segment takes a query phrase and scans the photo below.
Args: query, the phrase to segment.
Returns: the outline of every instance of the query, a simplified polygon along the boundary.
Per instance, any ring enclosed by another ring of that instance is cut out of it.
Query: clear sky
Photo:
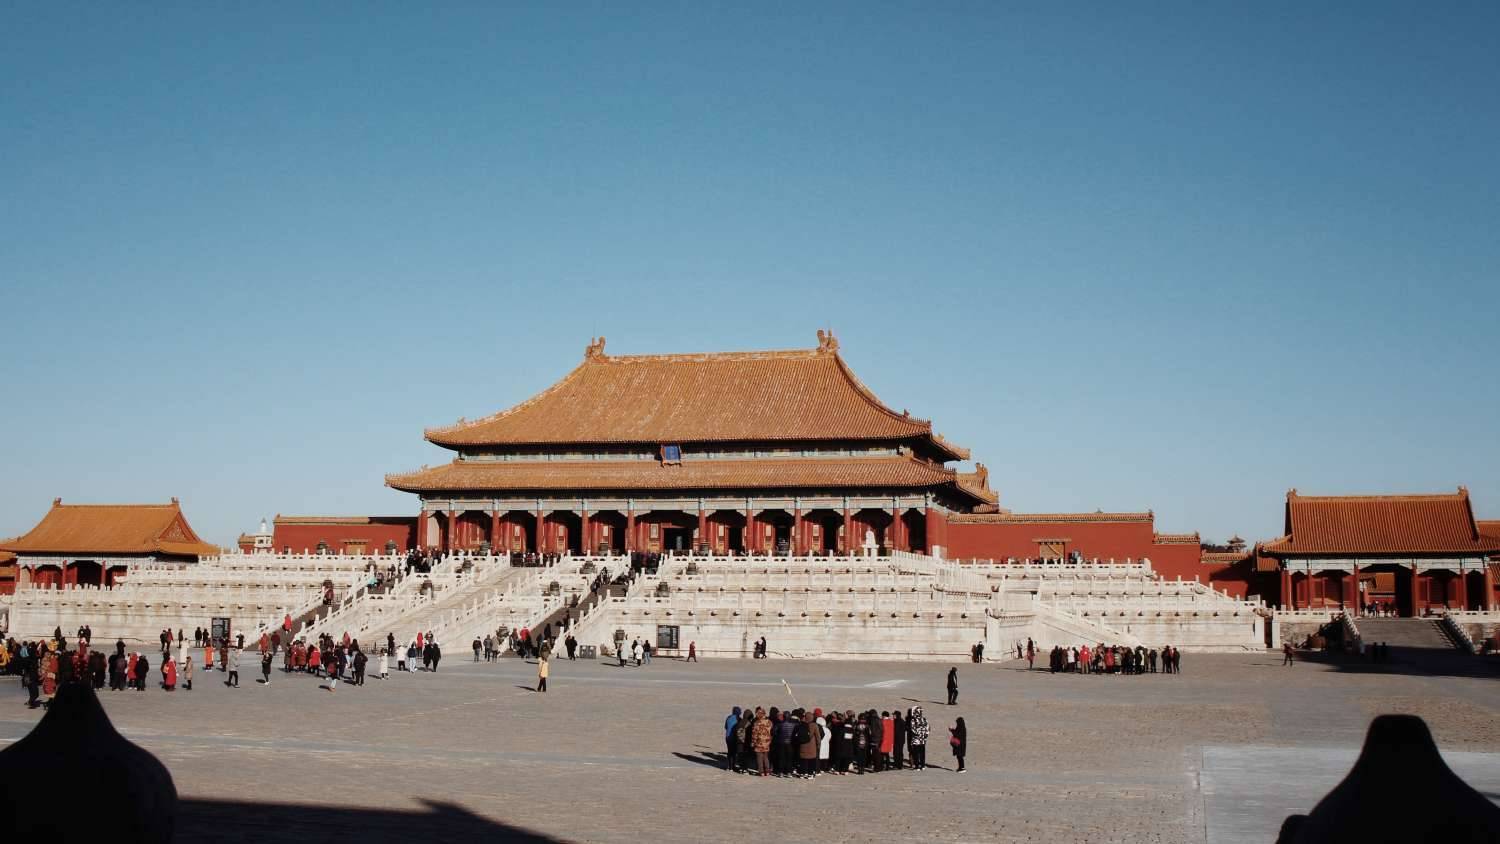
[[[811,347],[817,327],[833,328],[853,369],[888,403],[928,419],[987,464],[1004,504],[1021,512],[1154,509],[1159,530],[1265,538],[1280,533],[1283,494],[1471,490],[1481,515],[1500,516],[1500,167],[1500,3],[1361,2],[596,4],[287,4],[275,13],[223,5],[6,4],[0,19],[0,537],[28,530],[57,495],[74,502],[163,501],[175,494],[204,538],[226,544],[265,515],[415,513],[416,498],[383,488],[383,475],[449,459],[421,430],[521,402],[574,367],[594,333],[616,354]]]

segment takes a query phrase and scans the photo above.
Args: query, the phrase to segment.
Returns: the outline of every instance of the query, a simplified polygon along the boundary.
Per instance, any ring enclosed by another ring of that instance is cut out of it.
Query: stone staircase
[[[1357,619],[1356,623],[1362,640],[1367,646],[1378,643],[1383,643],[1393,648],[1420,650],[1453,651],[1460,648],[1438,619],[1422,618],[1376,618],[1366,617]]]

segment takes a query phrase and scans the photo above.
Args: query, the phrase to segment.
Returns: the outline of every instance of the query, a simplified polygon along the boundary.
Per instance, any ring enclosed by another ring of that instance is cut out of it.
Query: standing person
[[[435,672],[438,668],[438,665],[441,658],[441,649],[437,642],[433,639],[429,632],[429,644],[431,648],[431,671]]]
[[[755,754],[758,773],[762,778],[770,775],[769,755],[772,741],[772,726],[763,708],[758,707],[755,711],[755,719],[751,728],[751,744]]]
[[[631,656],[636,667],[641,667],[642,663],[642,647],[639,639],[633,639],[631,647]]]
[[[1283,643],[1282,652],[1283,650],[1283,666],[1289,666],[1293,664],[1294,658],[1292,644],[1288,641]],[[1165,664],[1169,664],[1170,656],[1164,653],[1166,657],[1163,661]]]
[[[228,647],[227,643],[223,650],[226,658],[227,676],[225,685],[237,688],[239,687],[239,672],[241,652],[239,648],[233,647]]]
[[[642,642],[642,655],[644,664],[648,665],[651,664],[653,649],[649,639]]]
[[[353,668],[353,681],[354,685],[360,686],[364,685],[366,671],[368,659],[362,650],[356,649],[352,660]]]
[[[380,650],[379,674],[379,678],[383,680],[388,679],[389,659],[389,652],[385,649]]]
[[[576,660],[577,642],[571,630],[565,638],[565,646],[568,660]]]
[[[538,660],[538,680],[536,692],[545,693],[547,690],[547,681],[549,673],[550,659],[545,655],[541,655]]]
[[[725,731],[726,755],[725,769],[737,772],[738,768],[737,760],[739,749],[737,734],[741,713],[741,707],[734,706],[730,714],[726,717],[724,725]]]
[[[889,711],[881,711],[881,740],[879,749],[883,769],[890,769],[895,767],[893,759],[895,744],[895,720]]]
[[[796,735],[801,740],[797,749],[800,766],[799,776],[808,780],[817,774],[819,753],[822,735],[812,715],[804,714],[799,722]]]
[[[388,653],[396,653],[396,645],[393,632],[388,632],[387,639],[387,647],[386,649]]]
[[[814,709],[814,720],[819,729],[820,734],[817,769],[819,773],[825,773],[830,769],[831,749],[831,734],[827,720],[823,717],[821,709]]]
[[[952,666],[948,672],[947,679],[948,706],[956,705],[958,697],[958,683],[957,676],[958,674],[956,666]]]
[[[269,685],[272,666],[273,654],[268,650],[262,652],[261,666],[263,677],[263,685]]]
[[[134,685],[137,691],[144,691],[147,677],[149,673],[149,661],[145,654],[138,655],[135,665]]]
[[[966,736],[966,725],[963,717],[958,717],[954,726],[950,728],[950,744],[953,754],[957,760],[957,773],[965,772]]]
[[[892,749],[893,755],[893,766],[895,770],[902,770],[904,766],[904,755],[907,745],[908,738],[907,733],[907,723],[899,707],[892,711],[893,737]]]
[[[690,641],[686,662],[698,662],[698,660],[695,641]]]
[[[481,658],[482,640],[476,636],[472,642],[473,660],[475,662],[479,662]]]
[[[184,691],[192,691],[193,675],[194,671],[192,658],[189,655],[184,661],[182,673]]]
[[[164,662],[162,670],[163,676],[163,689],[169,692],[174,690],[176,685],[177,675],[176,662],[169,658]]]
[[[926,766],[925,758],[926,746],[929,735],[929,726],[920,706],[914,706],[910,711],[908,719],[908,732],[911,749],[911,759],[913,768],[917,770],[925,770]]]
[[[1028,663],[1028,670],[1034,670],[1034,664],[1036,649],[1033,641],[1029,636],[1026,645],[1026,659]]]

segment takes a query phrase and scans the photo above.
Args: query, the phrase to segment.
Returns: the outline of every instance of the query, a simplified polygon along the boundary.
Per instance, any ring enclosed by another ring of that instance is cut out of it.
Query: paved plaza
[[[1283,669],[1278,655],[1185,655],[1183,676],[1075,676],[1023,671],[1024,662],[960,666],[960,705],[943,706],[946,664],[730,660],[620,668],[607,661],[555,662],[547,694],[534,694],[535,666],[515,659],[479,664],[455,648],[436,673],[402,674],[329,693],[318,678],[275,672],[268,687],[258,683],[258,663],[248,658],[240,690],[226,689],[219,673],[199,674],[195,691],[102,692],[107,712],[124,734],[157,755],[170,769],[183,799],[180,839],[333,841],[482,836],[541,841],[769,841],[832,840],[1249,842],[1271,840],[1286,813],[1308,808],[1344,774],[1374,714],[1411,712],[1426,718],[1450,764],[1477,789],[1500,796],[1500,682],[1492,676],[1439,676],[1310,664]],[[934,733],[929,759],[944,769],[798,780],[764,779],[722,772],[722,722],[731,705],[788,705],[784,677],[802,706],[847,709],[925,707]],[[12,677],[0,684],[0,743],[19,739],[42,714],[23,708],[24,692]],[[946,747],[946,729],[959,714],[968,721],[970,773],[956,774]]]

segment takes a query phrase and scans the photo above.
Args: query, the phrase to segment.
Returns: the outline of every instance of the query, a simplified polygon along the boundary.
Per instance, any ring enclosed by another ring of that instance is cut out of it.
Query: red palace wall
[[[296,523],[275,523],[273,530],[273,548],[277,553],[285,552],[300,553],[304,551],[316,552],[320,542],[325,542],[330,553],[351,552],[357,550],[359,543],[364,542],[364,553],[385,553],[387,541],[394,541],[399,552],[403,553],[415,546],[417,520],[415,516],[414,517],[370,517],[367,523],[348,523],[331,519],[325,523],[312,523],[300,521]]]
[[[1201,561],[1201,548],[1197,542],[1171,541],[1159,543],[1152,518],[1087,521],[1088,514],[1081,514],[1078,521],[1041,520],[1033,522],[1013,520],[971,523],[949,521],[934,513],[937,528],[947,541],[934,540],[934,544],[945,545],[945,556],[957,560],[995,560],[1033,558],[1041,556],[1040,540],[1064,540],[1065,554],[1076,552],[1089,559],[1149,559],[1155,572],[1168,579],[1198,580],[1242,598],[1255,590],[1250,562],[1238,564],[1206,564]]]

